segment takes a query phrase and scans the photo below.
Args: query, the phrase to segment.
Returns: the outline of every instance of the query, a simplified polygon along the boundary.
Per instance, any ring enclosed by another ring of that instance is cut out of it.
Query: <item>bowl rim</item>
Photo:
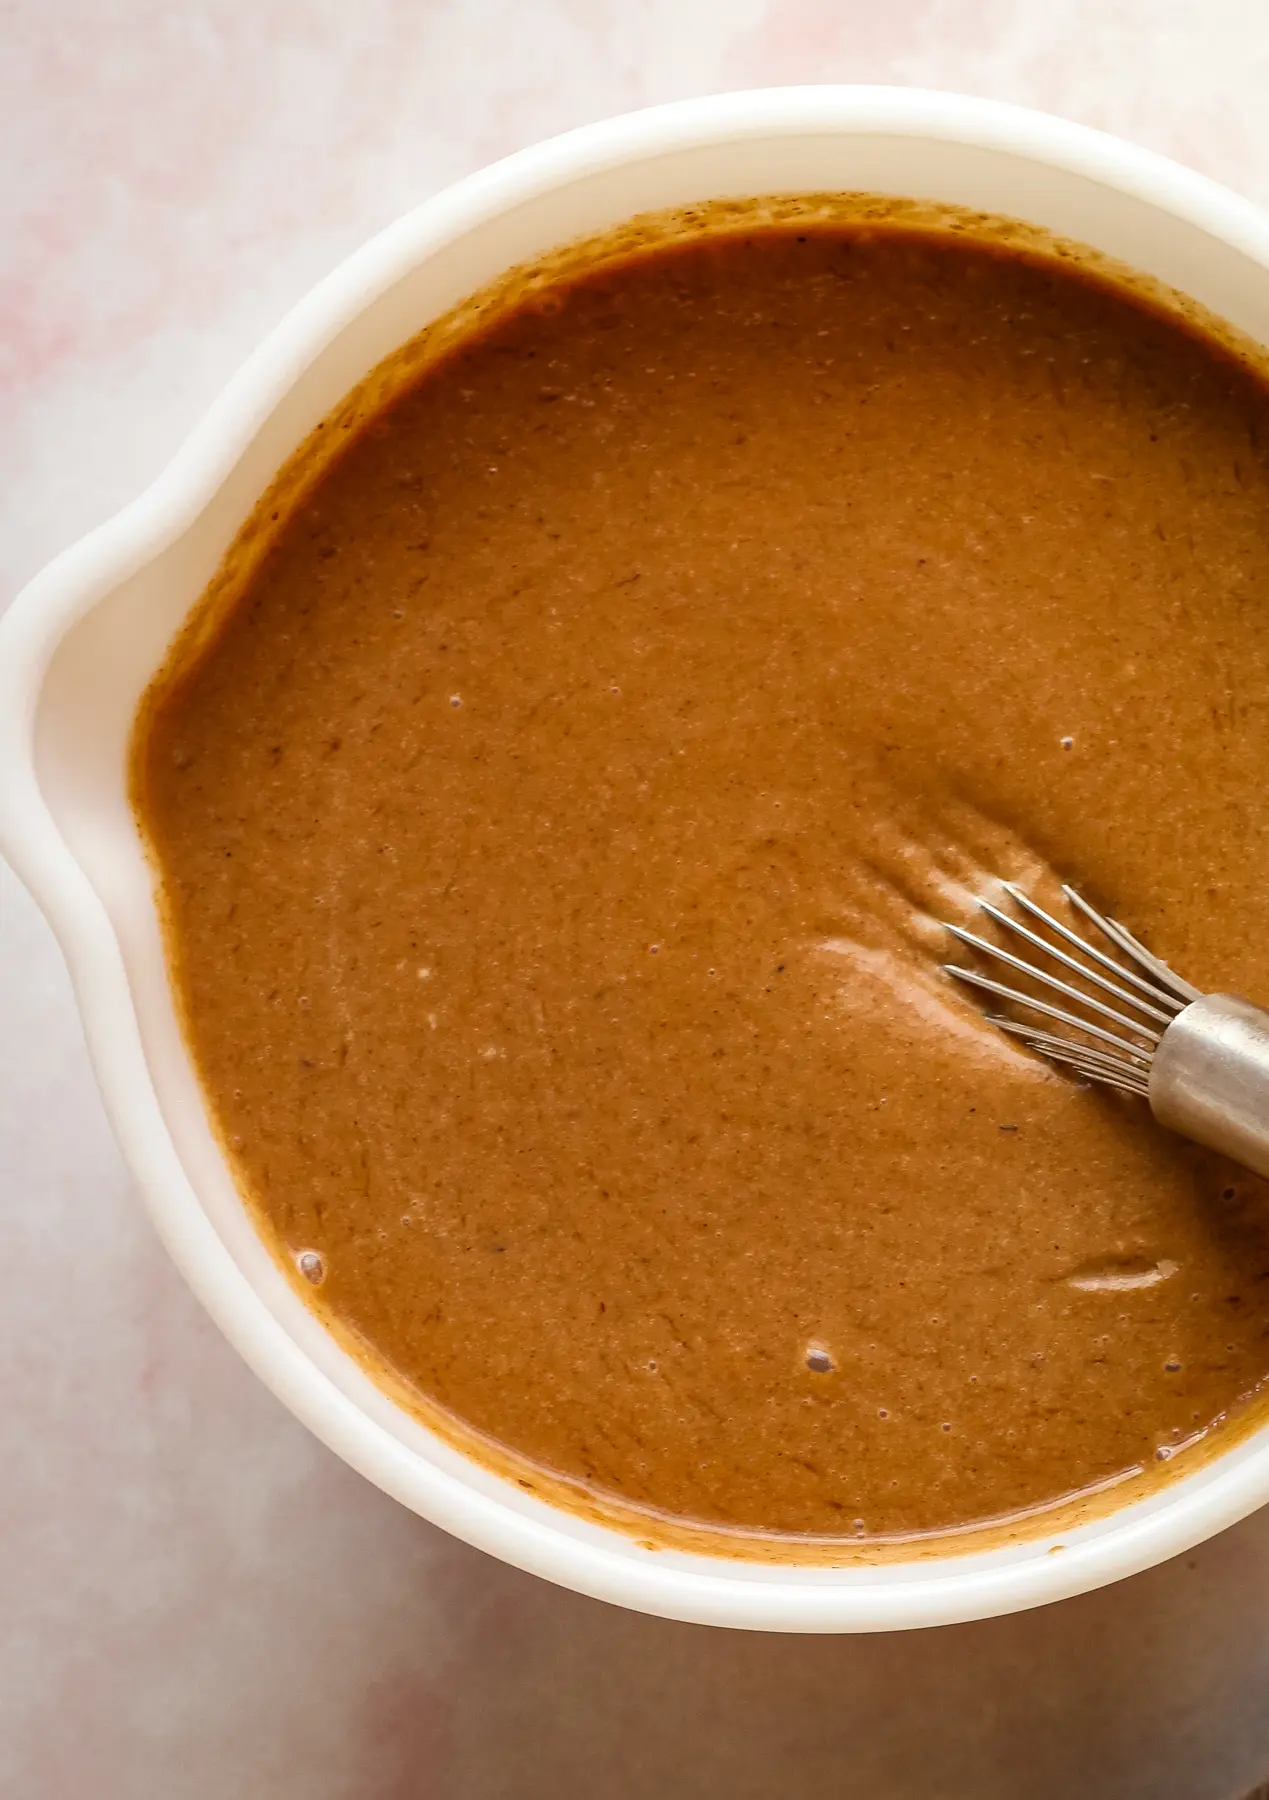
[[[696,146],[757,138],[825,134],[926,138],[987,148],[1086,177],[1196,226],[1269,269],[1269,219],[1249,201],[1164,157],[1057,117],[994,101],[918,89],[828,85],[754,90],[675,102],[588,125],[520,151],[438,192],[354,251],[286,314],[248,358],[152,485],[121,511],[57,557],[18,594],[0,621],[0,848],[45,914],[66,957],[94,1069],[113,1128],[160,1237],[195,1294],[254,1372],[315,1435],[381,1489],[468,1543],[587,1595],[670,1618],[767,1630],[830,1631],[893,1630],[989,1617],[1082,1593],[1183,1552],[1269,1501],[1269,1445],[1227,1467],[1231,1451],[1212,1459],[1217,1478],[1163,1490],[1166,1500],[1087,1539],[1076,1533],[1062,1552],[972,1569],[964,1556],[931,1557],[927,1562],[872,1567],[865,1583],[851,1569],[823,1569],[824,1580],[754,1579],[723,1558],[705,1574],[643,1552],[615,1531],[613,1545],[580,1538],[506,1506],[413,1454],[319,1371],[269,1312],[205,1216],[166,1130],[149,1074],[120,946],[102,902],[61,834],[40,790],[35,758],[35,725],[44,678],[61,639],[106,595],[161,554],[194,524],[259,428],[312,361],[339,332],[420,262],[474,227],[540,194],[625,164]]]

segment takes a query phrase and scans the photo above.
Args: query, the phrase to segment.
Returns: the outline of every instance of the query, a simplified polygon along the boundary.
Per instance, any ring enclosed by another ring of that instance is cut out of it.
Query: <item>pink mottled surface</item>
[[[1269,1514],[1174,1564],[1105,1594],[1013,1620],[907,1637],[838,1641],[745,1637],[645,1620],[559,1593],[450,1542],[361,1483],[280,1411],[205,1322],[154,1242],[102,1120],[58,951],[25,895],[0,867],[0,1795],[37,1800],[541,1800],[812,1800],[1227,1800],[1269,1771]],[[496,0],[2,0],[0,11],[0,596],[147,482],[260,334],[342,253],[445,181],[524,142],[606,113],[694,92],[774,81],[875,80],[953,87],[1040,105],[1140,139],[1269,202],[1269,15],[1259,0]]]

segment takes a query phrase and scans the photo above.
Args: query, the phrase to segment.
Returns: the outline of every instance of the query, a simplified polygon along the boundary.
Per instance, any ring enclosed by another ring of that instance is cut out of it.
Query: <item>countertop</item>
[[[567,1595],[460,1546],[382,1497],[306,1435],[236,1360],[167,1264],[120,1162],[93,1085],[63,963],[49,931],[14,878],[0,869],[0,1795],[22,1800],[647,1800],[802,1800],[837,1794],[857,1800],[1229,1800],[1269,1772],[1269,1512],[1154,1573],[1086,1599],[979,1626],[871,1639],[784,1639],[665,1624]],[[264,331],[340,256],[446,181],[534,139],[605,114],[696,92],[808,79],[881,81],[952,88],[1036,105],[1140,140],[1269,203],[1269,19],[1262,0],[457,0],[3,0],[0,25],[0,604],[50,556],[140,491]]]

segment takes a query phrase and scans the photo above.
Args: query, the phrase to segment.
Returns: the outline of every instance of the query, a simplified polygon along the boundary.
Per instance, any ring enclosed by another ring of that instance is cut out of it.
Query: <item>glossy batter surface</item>
[[[1164,1135],[1141,1107],[1075,1086],[1011,1047],[935,968],[948,949],[937,918],[967,919],[993,876],[1074,881],[1198,984],[1269,998],[1269,396],[1228,354],[1129,297],[1062,267],[944,237],[815,230],[706,241],[582,278],[453,353],[358,438],[281,534],[218,638],[158,696],[138,746],[137,795],[165,885],[172,953],[201,1077],[242,1179],[284,1254],[323,1277],[313,1296],[415,1389],[506,1448],[601,1491],[687,1519],[764,1531],[874,1537],[995,1519],[1174,1457],[1255,1392],[1269,1370],[1269,1206],[1264,1185]]]

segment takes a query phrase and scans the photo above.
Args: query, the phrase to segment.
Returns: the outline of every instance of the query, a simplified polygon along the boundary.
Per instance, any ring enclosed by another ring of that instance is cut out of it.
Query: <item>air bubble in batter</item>
[[[325,1278],[326,1271],[324,1261],[319,1252],[307,1248],[298,1254],[296,1260],[299,1271],[311,1285],[320,1286]]]

